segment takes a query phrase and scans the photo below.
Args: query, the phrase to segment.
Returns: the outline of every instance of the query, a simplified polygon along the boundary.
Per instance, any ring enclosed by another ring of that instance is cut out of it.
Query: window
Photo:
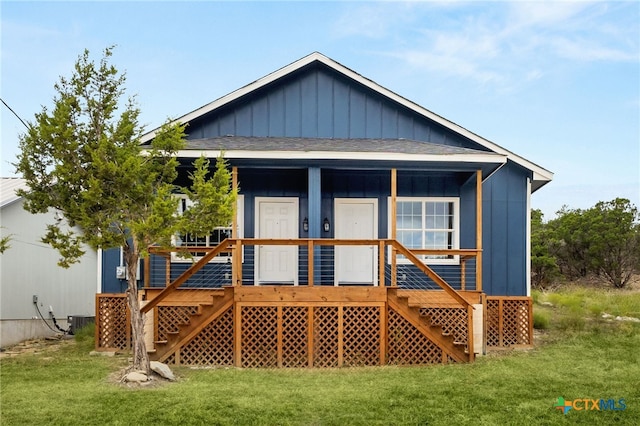
[[[224,239],[234,237],[233,233],[232,224],[226,227],[216,227],[209,235],[179,234],[175,235],[173,244],[177,247],[214,247],[220,244]],[[242,239],[243,235],[244,198],[243,195],[237,195],[238,237]],[[178,207],[178,214],[180,215],[194,204],[185,195],[179,195],[180,201]],[[228,252],[222,252],[212,259],[211,262],[223,263],[230,262],[232,253]],[[177,253],[172,253],[172,261],[177,262],[191,262],[192,258],[184,257]],[[205,255],[207,252],[192,252],[195,259]]]
[[[398,241],[408,248],[423,249],[459,249],[459,198],[396,198],[396,228]],[[458,262],[458,256],[448,255],[423,255],[418,257],[430,264],[449,264]],[[400,263],[407,262],[406,259],[399,259]]]

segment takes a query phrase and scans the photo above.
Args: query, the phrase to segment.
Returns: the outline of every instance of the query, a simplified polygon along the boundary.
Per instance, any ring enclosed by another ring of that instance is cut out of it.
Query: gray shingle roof
[[[255,137],[230,136],[212,138],[188,140],[186,150],[213,150],[236,151],[280,151],[319,152],[392,153],[426,155],[448,155],[477,154],[490,155],[495,153],[447,145],[404,139],[344,139],[310,138]]]

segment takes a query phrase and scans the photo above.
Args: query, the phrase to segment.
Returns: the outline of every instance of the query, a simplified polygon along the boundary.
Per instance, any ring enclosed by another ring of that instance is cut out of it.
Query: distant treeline
[[[599,202],[594,206],[585,210],[569,208],[565,206],[558,212],[555,219],[545,222],[541,211],[537,209],[532,210],[532,237],[531,241],[532,285],[538,288],[543,288],[558,281],[579,279],[594,274],[600,276],[616,288],[625,288],[634,274],[640,272],[640,216],[637,208],[628,199],[618,198],[607,202]]]

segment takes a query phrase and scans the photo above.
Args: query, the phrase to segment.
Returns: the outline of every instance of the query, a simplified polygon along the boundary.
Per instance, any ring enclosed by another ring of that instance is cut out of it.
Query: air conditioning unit
[[[84,327],[91,323],[95,323],[95,316],[85,316],[75,315],[73,316],[69,316],[67,320],[70,327],[70,333],[75,334],[77,330],[79,330]]]

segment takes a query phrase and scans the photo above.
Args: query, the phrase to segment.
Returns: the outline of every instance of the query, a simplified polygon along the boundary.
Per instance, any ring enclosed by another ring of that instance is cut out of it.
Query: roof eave
[[[507,162],[507,157],[503,155],[497,155],[492,153],[480,154],[410,154],[386,152],[354,152],[332,151],[292,151],[272,150],[268,151],[248,150],[181,150],[176,153],[177,158],[197,158],[201,156],[208,158],[217,158],[223,155],[225,159],[280,159],[311,160],[347,160],[370,161],[391,161],[457,163],[503,164]]]

